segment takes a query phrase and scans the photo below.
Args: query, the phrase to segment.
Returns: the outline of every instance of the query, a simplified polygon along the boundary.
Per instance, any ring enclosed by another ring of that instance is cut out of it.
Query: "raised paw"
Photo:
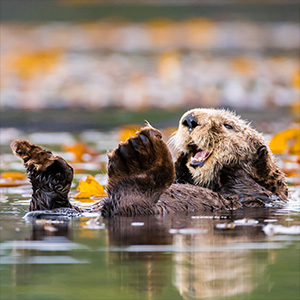
[[[272,155],[268,147],[269,146],[263,145],[265,144],[261,144],[257,146],[257,148],[256,153],[253,155],[251,167],[252,169],[252,173],[257,181],[264,181],[267,176],[268,176],[270,172],[270,167],[272,170]]]
[[[125,143],[120,144],[109,156],[108,172],[109,178],[108,187],[108,192],[113,192],[117,189],[122,189],[122,185],[129,185],[143,192],[157,191],[161,191],[167,188],[173,183],[175,175],[174,166],[171,155],[166,144],[162,139],[160,131],[149,126],[146,126],[132,138],[128,139]]]
[[[51,152],[46,150],[45,150],[39,146],[31,143],[25,140],[16,140],[11,143],[11,148],[15,155],[21,158],[23,162],[26,169],[44,170],[54,162],[55,158]]]
[[[284,174],[278,167],[275,163],[274,159],[270,150],[267,146],[263,145],[258,148],[257,153],[257,157],[254,161],[253,165],[254,169],[253,173],[256,174],[255,178],[256,182],[261,185],[269,191],[271,191],[273,195],[277,196],[280,200],[287,201],[288,197],[288,189],[285,180]]]
[[[72,207],[68,199],[68,195],[71,185],[73,177],[73,168],[61,157],[53,155],[51,152],[29,142],[24,140],[16,140],[11,143],[11,148],[14,153],[22,159],[33,189],[32,200],[30,204],[30,210],[39,210],[52,209],[62,207]]]

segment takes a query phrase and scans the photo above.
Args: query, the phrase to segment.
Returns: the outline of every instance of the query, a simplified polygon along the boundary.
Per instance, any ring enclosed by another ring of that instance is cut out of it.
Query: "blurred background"
[[[76,131],[89,128],[104,129],[119,126],[126,123],[143,123],[145,118],[157,127],[176,126],[181,113],[192,107],[224,107],[234,109],[250,120],[254,120],[261,131],[270,132],[285,128],[291,121],[291,110],[297,115],[299,108],[299,92],[300,82],[299,59],[300,32],[299,21],[299,2],[291,0],[283,1],[270,0],[258,1],[239,0],[209,1],[205,0],[191,1],[162,0],[118,1],[84,0],[1,0],[1,73],[1,127],[13,127],[31,131],[39,130]]]

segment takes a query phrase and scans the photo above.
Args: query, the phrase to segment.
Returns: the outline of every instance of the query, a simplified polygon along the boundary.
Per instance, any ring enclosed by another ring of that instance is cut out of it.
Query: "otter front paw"
[[[170,152],[166,144],[162,139],[161,132],[149,126],[146,126],[132,138],[128,139],[125,143],[121,143],[109,156],[108,172],[109,178],[107,189],[109,193],[113,193],[118,189],[122,189],[122,185],[127,185],[136,189],[144,193],[161,192],[169,187],[173,183],[175,176],[174,166]]]
[[[55,158],[51,152],[44,149],[40,147],[25,140],[14,140],[11,144],[11,148],[14,154],[22,159],[24,165],[27,170],[44,170],[48,167],[54,162]]]
[[[73,168],[61,157],[53,155],[51,152],[29,142],[24,140],[17,140],[12,142],[11,147],[14,153],[22,159],[32,186],[33,193],[32,194],[32,198],[29,210],[39,210],[52,209],[62,207],[72,207],[68,199],[68,195],[71,185],[73,177]]]
[[[254,161],[253,165],[254,169],[254,174],[256,173],[255,179],[257,183],[258,183],[280,199],[280,200],[287,201],[288,199],[288,190],[287,186],[285,182],[285,178],[284,174],[275,164],[270,150],[267,146],[263,145],[258,148],[257,153],[257,157]]]

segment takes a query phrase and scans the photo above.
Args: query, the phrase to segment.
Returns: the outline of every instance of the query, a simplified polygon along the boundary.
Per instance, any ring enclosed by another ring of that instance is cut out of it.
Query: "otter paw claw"
[[[258,158],[263,159],[261,158],[265,158],[268,154],[268,150],[267,146],[263,145],[264,146],[259,147],[258,151],[257,149]]]

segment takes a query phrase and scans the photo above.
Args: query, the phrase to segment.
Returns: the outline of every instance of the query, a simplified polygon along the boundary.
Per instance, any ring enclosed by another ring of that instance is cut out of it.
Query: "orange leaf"
[[[66,150],[64,151],[70,152],[74,155],[73,162],[84,162],[83,155],[86,154],[93,156],[97,155],[96,151],[95,151],[87,146],[85,143],[77,142],[72,145],[65,145],[62,147]]]
[[[103,187],[92,175],[88,175],[86,180],[81,180],[78,185],[77,190],[80,192],[73,197],[76,199],[85,198],[89,198],[96,195],[101,195],[105,196],[106,194]]]
[[[125,142],[128,138],[133,137],[135,136],[136,132],[140,129],[140,125],[139,125],[131,124],[133,125],[128,125],[120,128],[119,133],[119,137],[120,141]]]
[[[76,144],[70,145],[64,145],[64,149],[68,152],[70,152],[74,155],[74,159],[72,159],[76,162],[83,162],[82,157],[82,156],[85,152],[86,148],[85,144],[78,142],[74,143]]]
[[[4,182],[0,182],[0,186],[1,188],[6,187],[4,188],[14,187],[18,187],[26,184],[26,182],[22,182],[10,181],[6,181]]]
[[[1,178],[6,179],[10,178],[11,179],[18,180],[22,180],[26,179],[26,174],[21,173],[17,172],[4,172],[1,174]]]
[[[300,129],[298,128],[291,128],[286,130],[285,130],[278,133],[274,135],[270,142],[269,146],[272,152],[277,154],[281,154],[286,153],[294,155],[299,155],[300,153]]]

